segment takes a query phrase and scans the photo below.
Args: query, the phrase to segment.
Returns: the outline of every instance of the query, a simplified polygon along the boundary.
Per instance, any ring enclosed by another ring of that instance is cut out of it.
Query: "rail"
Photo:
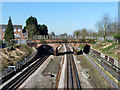
[[[35,50],[29,57],[22,61],[17,63],[15,66],[16,69],[20,68],[20,67],[28,62],[36,55],[37,51]],[[12,68],[8,67],[8,68],[4,70],[1,72],[0,73],[2,73],[2,76],[0,76],[2,78],[6,76],[15,71],[14,68]]]
[[[120,72],[116,73],[118,72],[115,72],[106,65],[105,65],[96,58],[91,54],[88,54],[98,63],[105,69],[110,73],[118,80],[120,81],[120,75],[118,73]],[[120,70],[119,69],[119,71],[120,71]]]
[[[67,83],[66,86],[67,89],[72,88],[70,89],[78,88],[76,89],[81,90],[82,89],[80,83],[79,76],[78,75],[76,66],[74,61],[73,56],[72,54],[67,54],[67,71],[66,75],[67,73],[66,78],[67,76],[66,83]],[[66,47],[69,52],[70,50],[70,48],[68,46]]]
[[[2,87],[2,89],[1,90],[15,89],[19,88],[19,87],[31,74],[35,72],[38,67],[39,69],[39,66],[50,56],[49,55],[45,56],[43,57],[45,58],[39,59],[33,64],[19,75],[16,77],[6,85]]]
[[[98,66],[86,55],[83,51],[83,55],[94,65],[92,66],[96,66],[95,67],[105,79],[113,88],[117,90],[118,89],[119,89],[110,79]],[[78,46],[77,48],[80,50],[81,50]]]

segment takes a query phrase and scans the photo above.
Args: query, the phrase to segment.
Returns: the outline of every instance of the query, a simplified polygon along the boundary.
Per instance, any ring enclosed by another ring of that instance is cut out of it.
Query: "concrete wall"
[[[120,67],[119,63],[118,65],[118,60],[115,59],[105,54],[100,52],[101,51],[97,51],[96,49],[91,48],[90,50],[94,53],[98,55],[108,61],[115,65],[115,66]]]

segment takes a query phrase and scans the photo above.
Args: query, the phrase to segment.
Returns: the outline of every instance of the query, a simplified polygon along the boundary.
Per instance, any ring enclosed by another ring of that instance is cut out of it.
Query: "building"
[[[22,33],[22,25],[13,25],[14,33],[15,39],[18,40],[24,40],[28,38],[28,35],[26,33]],[[7,27],[7,25],[0,25],[0,40],[4,40],[4,37],[5,31]]]

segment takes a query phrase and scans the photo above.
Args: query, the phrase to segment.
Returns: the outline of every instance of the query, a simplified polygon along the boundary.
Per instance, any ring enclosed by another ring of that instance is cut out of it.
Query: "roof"
[[[13,28],[19,29],[18,28],[22,29],[22,25],[13,25]],[[6,30],[7,25],[0,25],[1,30],[3,28],[5,28]]]

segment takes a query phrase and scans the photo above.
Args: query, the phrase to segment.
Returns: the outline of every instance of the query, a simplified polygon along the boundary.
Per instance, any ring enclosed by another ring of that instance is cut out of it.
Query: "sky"
[[[97,31],[96,27],[95,26],[96,22],[102,19],[103,15],[108,14],[110,18],[114,19],[117,18],[118,14],[118,3],[116,2],[2,2],[2,24],[7,24],[8,22],[9,16],[11,16],[12,22],[13,24],[18,25],[23,25],[23,28],[26,24],[26,20],[31,16],[36,17],[39,24],[46,24],[48,27],[48,32],[50,33],[53,31],[57,35],[64,33],[66,33],[70,35],[72,35],[74,31],[80,29],[85,28],[91,30]]]

